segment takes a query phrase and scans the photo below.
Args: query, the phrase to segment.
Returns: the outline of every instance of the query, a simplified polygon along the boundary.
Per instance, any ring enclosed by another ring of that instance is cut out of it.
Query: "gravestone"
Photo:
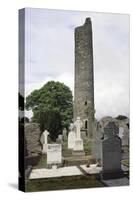
[[[122,140],[122,138],[124,134],[124,128],[123,127],[119,127],[119,136]]]
[[[81,138],[81,132],[80,132],[83,125],[82,120],[81,122],[80,117],[77,117],[77,119],[74,124],[74,125],[76,128],[76,135],[75,142],[73,150],[73,154],[82,155],[80,154],[84,155],[84,154],[83,140]]]
[[[57,136],[59,137],[56,139],[56,143],[62,143],[63,141],[63,136],[61,134]]]
[[[65,127],[63,130],[63,141],[66,141],[67,139],[67,129]]]
[[[123,130],[122,134],[122,138],[121,136],[122,140],[122,146],[128,146],[129,144],[129,131],[127,125],[124,124],[123,127],[119,127],[121,128],[119,131],[122,129]]]
[[[48,144],[47,147],[47,164],[50,165],[57,165],[62,163],[62,154],[61,153],[62,149],[61,144]]]
[[[101,155],[102,141],[102,134],[100,126],[99,128],[99,124],[96,120],[94,124],[94,126],[93,137],[91,145],[91,151],[92,159],[96,161],[97,163],[97,160],[101,160]]]
[[[121,168],[121,162],[122,154],[121,156],[122,146],[121,139],[118,135],[119,133],[119,129],[115,124],[114,122],[109,122],[104,129],[104,138],[102,142],[102,178],[105,179],[109,179],[118,178],[122,176],[123,174]]]
[[[47,149],[48,137],[49,133],[46,129],[42,134],[40,140],[40,141],[42,145],[42,153],[45,154],[47,153]]]
[[[63,136],[60,134],[59,136],[58,134],[58,139],[62,140]]]
[[[107,138],[112,136],[113,135],[118,135],[119,137],[119,128],[116,124],[116,123],[112,121],[112,122],[107,123],[107,124],[104,128],[104,137],[108,137]]]
[[[91,147],[91,151],[92,159],[95,160],[96,163],[100,161],[101,161],[101,154],[102,144],[102,140],[103,134],[101,130],[97,125],[97,123],[94,124],[93,138]]]
[[[71,123],[69,128],[70,130],[70,132],[68,134],[68,149],[73,149],[75,144],[76,134],[74,131],[74,125],[75,124]]]

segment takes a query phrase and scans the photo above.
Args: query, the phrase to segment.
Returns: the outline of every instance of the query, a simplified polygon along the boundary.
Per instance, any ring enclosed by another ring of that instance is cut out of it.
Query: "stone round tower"
[[[86,18],[86,20],[83,26],[76,27],[75,30],[75,78],[74,99],[74,122],[78,116],[79,117],[80,117],[84,124],[83,128],[87,133],[90,138],[93,134],[94,118],[94,86],[93,65],[93,53],[92,32],[92,27],[91,20],[90,18]]]

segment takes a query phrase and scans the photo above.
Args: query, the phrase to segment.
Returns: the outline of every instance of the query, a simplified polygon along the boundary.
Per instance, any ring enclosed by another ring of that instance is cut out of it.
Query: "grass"
[[[45,155],[42,155],[42,156],[38,163],[36,163],[38,164],[33,167],[35,169],[43,168],[46,168],[47,164],[47,159]]]
[[[121,161],[123,165],[127,166],[128,168],[129,166],[129,159],[126,159]]]
[[[100,187],[104,187],[105,185],[99,181],[93,176],[85,176],[83,175],[81,176],[64,177],[56,178],[41,179],[33,180],[29,180],[26,185],[26,191],[29,192],[39,191],[56,190],[72,189],[89,188]]]
[[[74,189],[85,188],[102,187],[104,186],[103,183],[102,183],[95,178],[95,176],[87,176],[81,175],[83,176],[74,176],[55,178],[49,178],[43,179],[29,180],[26,184],[26,190],[27,192],[40,191],[55,190]],[[69,150],[67,146],[67,141],[64,141],[62,145],[62,153],[63,157],[67,157],[72,156],[72,150]],[[39,161],[36,166],[33,167],[34,169],[39,168],[45,168],[47,165],[47,160],[45,155],[43,155]],[[89,155],[90,153],[91,146],[91,142],[90,140],[86,140],[85,142],[84,140],[84,148],[86,155]]]
[[[67,177],[51,178],[42,179],[28,180],[25,187],[26,187],[26,192],[42,191],[55,190],[73,189],[88,188],[100,187],[104,187],[105,185],[98,180],[97,180],[95,176],[91,175],[92,176],[82,175],[80,176],[71,176]],[[72,150],[69,150],[67,146],[67,141],[64,141],[62,145],[62,156],[65,157],[71,157],[72,155]],[[45,168],[47,165],[47,160],[45,155],[43,155],[37,164],[37,165],[33,167],[34,169],[39,168]],[[84,149],[86,156],[91,155],[91,139],[90,141],[89,139],[84,141]],[[129,166],[129,160],[127,159],[123,160],[122,159],[122,164]],[[127,147],[126,148],[127,150]]]
[[[64,143],[63,141],[62,148],[62,156],[65,157],[71,157],[72,155],[72,150],[68,149],[68,144],[66,140]],[[33,167],[34,169],[41,168],[46,168],[47,164],[47,159],[45,155],[42,155],[42,156],[38,163]],[[84,150],[86,155],[90,155],[91,153],[91,142],[88,138],[88,140],[84,140]]]

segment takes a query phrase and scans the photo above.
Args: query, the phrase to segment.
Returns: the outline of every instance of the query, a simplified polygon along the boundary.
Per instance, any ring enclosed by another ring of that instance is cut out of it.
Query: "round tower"
[[[94,85],[93,64],[93,53],[92,32],[92,27],[91,20],[90,18],[86,18],[86,20],[83,26],[77,27],[75,29],[75,78],[74,99],[74,122],[78,116],[79,117],[80,117],[83,122],[84,126],[83,128],[87,133],[90,138],[93,134],[94,118]]]

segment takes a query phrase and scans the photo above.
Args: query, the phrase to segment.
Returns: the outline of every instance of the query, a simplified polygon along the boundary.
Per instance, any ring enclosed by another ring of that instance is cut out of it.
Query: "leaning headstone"
[[[42,153],[45,154],[47,153],[47,150],[48,138],[49,133],[46,129],[42,134],[40,140],[40,141],[42,145]]]
[[[77,119],[74,124],[74,125],[76,128],[76,135],[75,142],[74,146],[73,153],[78,155],[79,154],[84,154],[83,140],[81,138],[81,132],[80,132],[83,125],[82,120],[81,122],[80,117],[77,117]]]
[[[62,157],[61,150],[62,152],[61,144],[48,144],[47,149],[47,164],[52,166],[53,165],[57,165],[62,163]]]
[[[102,142],[102,178],[105,179],[111,179],[118,178],[122,176],[121,163],[121,157],[122,157],[121,153],[122,147],[121,139],[118,135],[119,133],[119,129],[120,128],[116,127],[115,123],[111,122],[109,122],[104,129],[104,134],[105,136]]]
[[[74,124],[71,123],[69,128],[70,130],[70,132],[68,134],[68,149],[73,149],[75,144],[76,135],[74,131]]]

